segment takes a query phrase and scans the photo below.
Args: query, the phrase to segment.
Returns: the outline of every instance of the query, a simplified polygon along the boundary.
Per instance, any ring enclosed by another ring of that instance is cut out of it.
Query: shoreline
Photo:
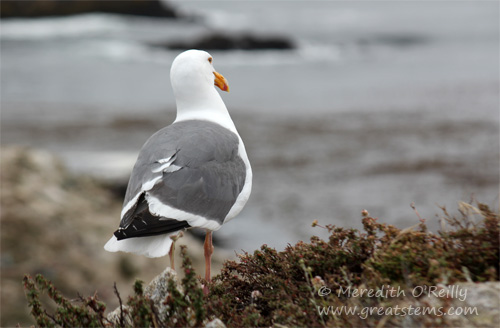
[[[421,216],[430,220],[430,229],[437,229],[439,222],[434,218],[441,205],[454,209],[456,202],[474,197],[490,204],[498,198],[499,166],[498,126],[493,122],[479,118],[475,120],[448,119],[444,117],[428,118],[425,113],[388,111],[380,113],[333,113],[324,117],[299,118],[295,117],[282,118],[236,113],[232,115],[245,144],[255,172],[254,190],[247,207],[242,213],[241,224],[230,225],[219,233],[223,239],[242,240],[245,249],[262,243],[267,231],[264,227],[268,224],[275,228],[287,225],[282,238],[276,238],[271,246],[283,249],[287,243],[306,238],[314,232],[303,219],[309,217],[341,226],[356,226],[348,218],[357,217],[365,207],[375,215],[383,218],[389,223],[400,227],[414,224],[417,218],[409,204],[414,203]],[[137,121],[127,115],[95,124],[87,123],[56,124],[49,126],[30,124],[9,125],[2,123],[2,144],[12,144],[15,140],[20,144],[48,150],[58,155],[72,173],[90,175],[105,181],[119,191],[124,189],[140,148],[150,135],[174,119],[173,114],[164,114],[161,119],[145,116]],[[253,232],[250,236],[242,235],[238,228],[242,224]],[[330,217],[333,208],[337,217]]]

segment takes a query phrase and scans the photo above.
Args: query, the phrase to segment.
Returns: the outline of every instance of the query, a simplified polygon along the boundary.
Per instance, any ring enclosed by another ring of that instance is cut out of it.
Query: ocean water
[[[169,67],[178,52],[152,47],[153,43],[196,39],[214,32],[231,34],[248,33],[258,36],[282,36],[292,40],[297,49],[286,51],[213,51],[215,68],[229,80],[231,93],[222,95],[246,144],[255,174],[253,194],[242,214],[214,235],[236,250],[256,248],[263,242],[280,249],[312,234],[326,235],[321,229],[310,227],[312,220],[348,227],[360,227],[360,213],[365,208],[383,221],[405,227],[419,222],[410,205],[414,202],[420,215],[427,218],[431,227],[438,227],[439,206],[456,209],[456,202],[474,197],[493,206],[498,206],[499,164],[499,3],[486,1],[447,2],[443,1],[359,1],[171,1],[188,19],[172,20],[93,14],[56,18],[5,20],[1,21],[1,141],[3,145],[16,144],[48,149],[60,155],[71,170],[123,183],[127,178],[142,144],[157,129],[170,123],[175,116],[175,104],[169,83]]]

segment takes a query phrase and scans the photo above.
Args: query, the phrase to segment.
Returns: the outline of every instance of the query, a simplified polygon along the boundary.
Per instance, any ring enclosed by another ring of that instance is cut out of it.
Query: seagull
[[[211,257],[213,253],[212,233],[239,214],[247,202],[252,189],[252,169],[242,140],[216,87],[229,93],[229,87],[226,79],[214,69],[213,58],[209,53],[199,50],[188,50],[178,55],[172,63],[170,77],[177,108],[177,114],[174,122],[158,131],[149,138],[141,149],[130,177],[123,205],[119,227],[105,245],[105,250],[112,252],[123,251],[151,257],[160,257],[169,254],[173,270],[173,243],[183,230],[196,227],[206,230],[204,246],[205,264],[205,281],[210,282]]]

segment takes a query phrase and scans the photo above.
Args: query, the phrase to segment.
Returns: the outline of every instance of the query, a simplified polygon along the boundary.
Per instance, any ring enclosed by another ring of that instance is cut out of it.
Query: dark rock
[[[49,16],[62,16],[96,12],[134,15],[156,17],[169,17],[171,18],[178,17],[176,13],[172,8],[157,0],[140,0],[118,1],[84,0],[73,1],[65,0],[45,0],[9,1],[0,1],[0,18],[7,18],[16,17],[31,18]]]
[[[191,42],[187,41],[177,42],[173,42],[165,44],[156,44],[155,46],[165,47],[169,49],[176,50],[198,49],[209,50],[289,50],[295,48],[294,44],[289,40],[283,37],[258,37],[253,35],[247,34],[236,36],[217,34],[213,34]]]
[[[420,45],[429,42],[429,40],[426,36],[422,35],[412,34],[382,34],[358,40],[358,44],[362,46],[367,46],[380,45],[393,47],[400,48],[406,48]]]

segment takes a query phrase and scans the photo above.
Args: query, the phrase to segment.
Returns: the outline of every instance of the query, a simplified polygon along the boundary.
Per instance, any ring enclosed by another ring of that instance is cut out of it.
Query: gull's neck
[[[228,129],[237,134],[236,128],[222,99],[214,87],[204,89],[204,92],[199,92],[194,96],[185,92],[174,91],[176,99],[177,111],[177,116],[175,122],[173,123],[190,120],[204,120],[216,123]]]

